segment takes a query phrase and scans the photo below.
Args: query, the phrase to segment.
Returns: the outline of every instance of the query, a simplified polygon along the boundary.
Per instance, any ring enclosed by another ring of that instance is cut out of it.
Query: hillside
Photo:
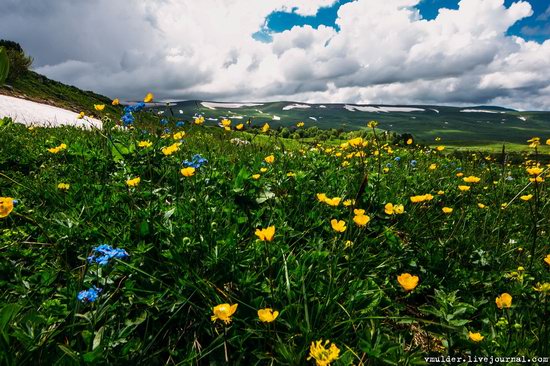
[[[167,116],[186,120],[199,113],[212,122],[220,118],[225,117],[235,120],[245,120],[250,119],[258,123],[268,122],[273,127],[294,125],[299,121],[304,121],[307,126],[317,126],[324,129],[331,128],[350,130],[364,128],[371,119],[379,122],[379,128],[400,133],[412,133],[418,141],[431,142],[436,137],[441,137],[450,145],[484,145],[505,142],[522,144],[531,137],[541,135],[550,135],[550,112],[521,112],[505,108],[486,106],[456,107],[429,105],[367,105],[345,104],[311,104],[286,101],[261,103],[227,103],[194,101],[175,102],[167,107],[159,107],[159,111]]]

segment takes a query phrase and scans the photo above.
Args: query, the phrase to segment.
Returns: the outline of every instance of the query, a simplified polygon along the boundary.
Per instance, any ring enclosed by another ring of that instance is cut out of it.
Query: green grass
[[[547,182],[531,184],[524,164],[506,164],[479,154],[462,158],[428,149],[384,144],[377,133],[365,148],[342,148],[332,143],[313,147],[307,142],[287,141],[251,132],[239,133],[203,126],[185,125],[186,134],[174,155],[165,156],[161,149],[174,143],[172,136],[146,132],[140,127],[125,132],[106,124],[104,131],[63,128],[30,130],[21,125],[10,123],[0,126],[0,196],[12,197],[19,202],[8,216],[0,219],[0,365],[22,365],[36,362],[49,365],[172,364],[296,365],[315,364],[307,359],[312,341],[329,339],[341,350],[335,364],[426,364],[424,356],[549,356],[548,296],[533,289],[537,284],[550,282],[550,266],[543,260],[550,252],[550,209]],[[128,259],[112,259],[105,267],[86,260],[94,247],[104,243],[128,251]],[[230,324],[211,320],[215,305],[239,304]],[[209,160],[190,177],[181,176],[182,163],[197,154]],[[405,291],[396,280],[402,272],[419,276],[419,285],[411,291]],[[93,286],[103,289],[95,302],[78,301],[78,293]],[[265,307],[281,312],[273,323],[261,323],[256,312]],[[257,229],[275,226],[274,240],[263,242],[255,235]],[[513,298],[511,309],[498,309],[494,298],[508,292]],[[366,226],[355,225],[353,208],[364,209],[370,220]],[[466,184],[457,173],[481,178],[465,193],[456,187]],[[404,214],[387,215],[384,206],[388,203],[404,204]],[[316,199],[319,193],[342,198],[338,206],[331,206]],[[331,228],[331,219],[344,220],[348,229],[340,233]],[[410,196],[432,194],[433,200],[412,204]],[[478,344],[468,338],[469,331],[485,336]],[[127,187],[126,180],[139,176],[142,181],[135,187]],[[253,141],[240,147],[230,141],[236,137]],[[68,148],[55,154],[47,150],[64,143]],[[138,148],[138,141],[151,141],[152,147]],[[58,183],[70,183],[68,191],[59,190]],[[356,200],[354,206],[344,207],[343,200]],[[529,201],[520,200],[519,195],[534,194]],[[443,214],[442,207],[454,208],[452,214]],[[272,154],[273,164],[264,162]]]

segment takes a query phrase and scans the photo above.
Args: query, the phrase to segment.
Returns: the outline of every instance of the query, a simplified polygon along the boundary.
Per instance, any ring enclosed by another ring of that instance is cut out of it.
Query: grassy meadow
[[[550,135],[531,141],[520,163],[511,163],[506,154],[465,153],[460,157],[450,154],[444,138],[431,147],[418,145],[413,141],[387,142],[372,123],[368,135],[337,144],[295,140],[287,144],[266,127],[254,129],[237,121],[221,121],[225,127],[205,126],[200,119],[143,129],[138,119],[128,128],[114,127],[120,116],[109,109],[95,113],[103,117],[105,129],[87,131],[74,128],[29,128],[4,119],[0,131],[0,365],[102,365],[125,364],[162,365],[429,365],[428,357],[550,357],[550,246],[548,172],[541,149]],[[513,359],[501,364],[518,364]]]

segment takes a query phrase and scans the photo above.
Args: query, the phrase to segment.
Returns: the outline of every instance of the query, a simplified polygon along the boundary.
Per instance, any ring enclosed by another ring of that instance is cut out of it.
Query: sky
[[[193,0],[0,0],[0,37],[19,42],[34,59],[34,70],[56,80],[124,100],[140,99],[147,91],[154,92],[158,100],[271,101],[281,100],[318,103],[479,105],[496,105],[524,110],[550,110],[550,0]]]

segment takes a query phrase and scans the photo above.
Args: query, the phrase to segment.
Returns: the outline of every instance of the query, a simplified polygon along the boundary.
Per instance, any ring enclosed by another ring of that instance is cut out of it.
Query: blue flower
[[[113,248],[109,245],[105,244],[102,244],[92,249],[92,255],[87,258],[89,263],[97,263],[100,265],[107,265],[110,259],[114,258],[119,259],[123,259],[129,256],[127,252],[123,249]]]
[[[168,124],[168,120],[165,118],[163,118],[160,122],[160,124],[164,126]]]
[[[183,121],[179,121],[176,123],[176,127],[183,127],[185,124],[185,122]]]
[[[127,113],[123,115],[121,119],[124,124],[124,125],[128,125],[133,124],[133,123],[135,120],[134,116],[130,113]]]
[[[457,171],[462,171],[462,168],[460,167],[458,167],[454,170]]]
[[[208,160],[203,157],[199,154],[195,154],[192,158],[191,161],[187,160],[183,161],[183,166],[188,167],[192,167],[196,169],[198,169],[204,165],[208,163]]]
[[[169,128],[165,128],[164,131],[165,134],[167,134],[171,133],[171,129]]]
[[[387,163],[386,166],[387,168],[391,168],[393,165],[391,163]]]
[[[402,158],[398,156],[394,158],[394,161],[399,162],[401,159]]]
[[[13,198],[12,203],[15,208],[19,203],[20,202],[16,199],[14,199]]]
[[[411,166],[414,167],[417,165],[417,161],[415,160],[411,160],[410,163]]]
[[[77,296],[77,300],[84,302],[93,302],[98,298],[99,294],[102,290],[101,288],[97,288],[95,285],[87,290],[81,290]]]

